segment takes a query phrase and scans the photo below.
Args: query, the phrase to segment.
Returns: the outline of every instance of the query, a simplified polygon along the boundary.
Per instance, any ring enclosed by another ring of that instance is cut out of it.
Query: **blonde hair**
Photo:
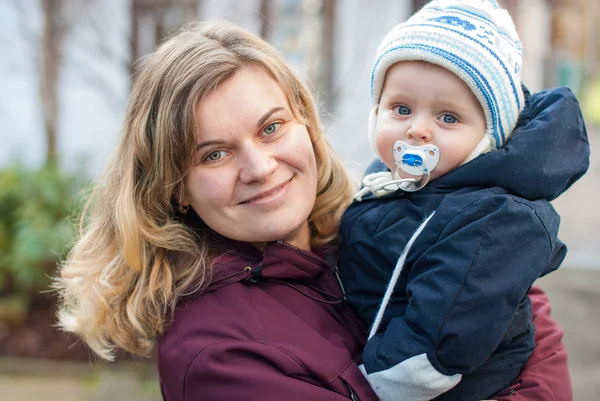
[[[210,22],[186,27],[161,45],[143,61],[130,95],[119,144],[114,157],[96,186],[81,219],[79,238],[61,268],[54,285],[59,294],[59,325],[65,330],[75,333],[100,357],[112,361],[116,347],[136,355],[148,356],[156,336],[164,331],[178,301],[185,295],[199,291],[209,283],[213,253],[202,229],[186,224],[178,210],[178,194],[184,193],[183,180],[191,163],[197,138],[193,112],[200,101],[246,64],[260,65],[281,85],[296,117],[307,126],[316,157],[318,172],[317,195],[309,220],[312,231],[312,246],[333,247],[337,238],[340,220],[351,199],[352,185],[346,171],[324,138],[317,111],[311,94],[277,51],[258,37],[230,23]]]

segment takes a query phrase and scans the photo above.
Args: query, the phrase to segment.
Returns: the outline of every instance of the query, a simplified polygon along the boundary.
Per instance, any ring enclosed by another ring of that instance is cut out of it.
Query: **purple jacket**
[[[314,253],[303,251],[281,243],[269,244],[263,253],[248,244],[228,240],[229,253],[215,261],[214,275],[209,287],[198,296],[181,302],[176,311],[172,324],[159,340],[159,373],[163,398],[168,401],[217,400],[315,400],[378,400],[358,368],[366,335],[362,323],[344,300],[335,273],[326,260]]]

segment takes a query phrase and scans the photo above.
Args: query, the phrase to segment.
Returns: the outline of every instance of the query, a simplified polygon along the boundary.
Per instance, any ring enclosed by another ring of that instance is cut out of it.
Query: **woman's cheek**
[[[316,160],[313,146],[308,132],[305,126],[299,124],[293,128],[288,134],[288,141],[283,141],[282,144],[281,154],[285,155],[284,159],[290,162],[293,167],[299,168],[304,165],[308,164],[309,165],[316,164]]]
[[[235,183],[229,172],[214,168],[206,168],[200,171],[193,172],[188,176],[189,178],[186,183],[186,190],[190,197],[190,202],[198,208],[201,208],[207,204],[213,206],[230,202],[225,198],[231,197]]]

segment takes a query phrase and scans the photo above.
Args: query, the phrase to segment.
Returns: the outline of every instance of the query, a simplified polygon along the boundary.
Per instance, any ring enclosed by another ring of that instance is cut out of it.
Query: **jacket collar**
[[[212,279],[209,285],[203,292],[209,292],[230,284],[246,280],[250,282],[257,281],[261,279],[274,279],[304,281],[311,281],[331,267],[321,251],[311,252],[300,249],[281,241],[272,242],[268,243],[263,251],[248,243],[232,240],[213,233],[211,243],[215,244],[215,250],[218,255],[212,262]]]

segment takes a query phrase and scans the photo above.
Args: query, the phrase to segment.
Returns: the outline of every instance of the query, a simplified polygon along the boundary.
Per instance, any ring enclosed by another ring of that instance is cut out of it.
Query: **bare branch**
[[[11,5],[19,17],[18,19],[19,21],[18,28],[20,32],[20,36],[25,40],[31,43],[36,43],[39,39],[39,35],[35,31],[33,27],[27,25],[27,22],[31,20],[28,16],[28,10],[23,1],[15,0],[11,1]]]
[[[267,41],[270,37],[272,28],[271,24],[273,5],[271,0],[260,0],[259,12],[259,16],[261,21],[260,30],[260,36]]]
[[[112,80],[108,79],[100,68],[97,68],[96,64],[92,63],[80,57],[79,58],[73,54],[68,54],[65,59],[65,73],[69,74],[71,78],[79,78],[83,84],[99,94],[104,100],[108,108],[118,116],[122,113],[125,100],[119,94],[119,89]],[[123,64],[123,71],[126,71],[127,66]]]

